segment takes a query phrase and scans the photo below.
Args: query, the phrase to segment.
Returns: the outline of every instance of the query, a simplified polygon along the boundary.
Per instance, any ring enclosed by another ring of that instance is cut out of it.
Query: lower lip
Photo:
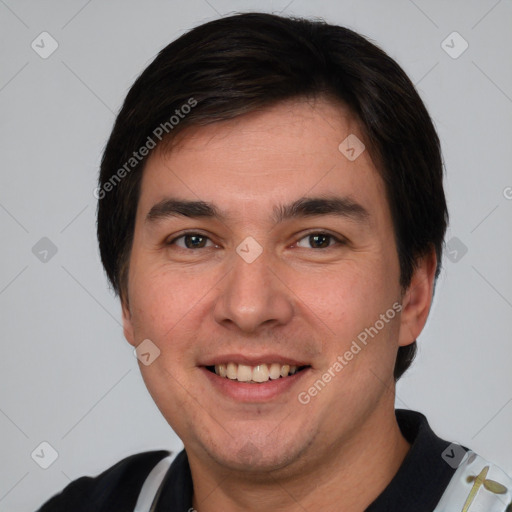
[[[247,403],[258,403],[267,402],[288,392],[294,385],[299,383],[309,371],[311,368],[306,368],[290,376],[268,381],[264,383],[246,383],[219,376],[203,367],[201,369],[214,388],[219,391],[224,395],[237,401]]]

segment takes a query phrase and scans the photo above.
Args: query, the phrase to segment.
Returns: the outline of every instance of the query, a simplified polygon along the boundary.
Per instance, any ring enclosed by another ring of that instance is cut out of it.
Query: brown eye
[[[199,249],[207,247],[208,241],[211,247],[213,245],[209,239],[209,238],[205,236],[198,233],[189,233],[176,238],[168,243],[168,245],[176,245],[181,248],[186,249]]]
[[[312,233],[300,239],[298,243],[297,241],[297,246],[301,247],[318,249],[330,247],[333,243],[331,242],[341,242],[332,235],[325,233]]]

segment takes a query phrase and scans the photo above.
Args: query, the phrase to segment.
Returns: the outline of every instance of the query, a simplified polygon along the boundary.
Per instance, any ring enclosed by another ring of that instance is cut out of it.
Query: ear
[[[436,252],[433,247],[430,252],[418,260],[412,277],[411,282],[404,295],[402,303],[401,322],[399,337],[399,346],[404,346],[409,345],[415,341],[423,329],[425,325],[430,309],[432,300],[437,262]]]
[[[132,346],[136,346],[135,340],[134,331],[130,309],[129,304],[124,300],[121,301],[122,309],[123,331],[126,339]]]

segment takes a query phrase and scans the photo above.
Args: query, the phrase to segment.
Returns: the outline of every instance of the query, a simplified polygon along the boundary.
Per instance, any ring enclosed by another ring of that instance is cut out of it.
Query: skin
[[[129,270],[127,301],[123,304],[124,334],[133,347],[149,338],[162,352],[152,364],[139,366],[148,389],[162,413],[186,446],[194,484],[194,507],[200,511],[358,511],[364,510],[390,482],[410,448],[395,421],[393,368],[398,347],[412,343],[423,329],[430,307],[436,262],[434,251],[419,260],[409,290],[402,290],[393,227],[382,181],[367,149],[352,163],[337,148],[350,133],[365,141],[357,122],[346,108],[327,99],[301,100],[287,102],[224,122],[184,130],[172,151],[153,151],[144,169]],[[241,401],[225,394],[205,376],[204,361],[217,355],[236,354],[258,357],[270,353],[284,355],[311,365],[289,388],[268,400]],[[277,223],[272,219],[273,207],[305,197],[322,198],[345,195],[365,208],[368,214],[364,220],[332,215],[292,218]],[[397,301],[404,308],[305,406],[296,398],[324,374],[365,328],[370,327]],[[175,216],[149,221],[145,218],[152,207],[166,197],[212,203],[226,215],[223,219]],[[235,250],[248,235],[254,238],[264,250],[256,260],[248,264]],[[186,248],[183,230],[204,236],[202,248]],[[325,231],[343,242],[328,237],[321,248],[310,242],[309,234]]]

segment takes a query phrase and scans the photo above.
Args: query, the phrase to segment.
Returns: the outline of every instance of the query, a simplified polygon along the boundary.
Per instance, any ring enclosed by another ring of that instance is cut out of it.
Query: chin
[[[272,436],[266,433],[258,435],[251,434],[243,437],[239,435],[235,438],[231,437],[227,439],[223,436],[222,442],[213,444],[211,438],[203,444],[203,448],[214,462],[228,470],[250,473],[254,476],[261,474],[263,479],[269,479],[269,472],[285,470],[296,461],[302,459],[302,454],[310,443],[301,436],[294,435],[290,432],[286,433],[280,432],[279,436]]]

